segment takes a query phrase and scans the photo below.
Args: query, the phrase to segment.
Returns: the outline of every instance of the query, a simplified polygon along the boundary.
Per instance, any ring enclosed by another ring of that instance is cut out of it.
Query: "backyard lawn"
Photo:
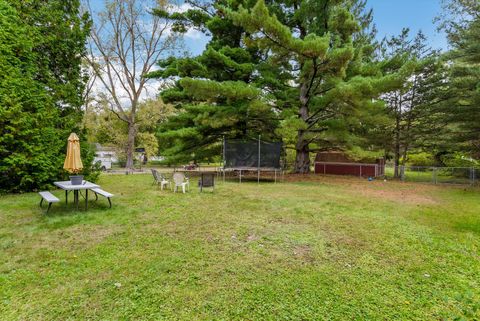
[[[284,183],[220,183],[215,191],[200,194],[194,184],[189,194],[175,194],[154,188],[151,175],[104,176],[98,182],[104,189],[115,194],[112,210],[102,198],[86,212],[65,208],[63,192],[55,191],[61,202],[53,205],[47,217],[38,207],[39,197],[36,193],[0,196],[0,320],[7,320],[128,319],[229,320],[436,320],[462,318],[466,320],[480,318],[480,191],[468,188],[328,177],[287,178]]]

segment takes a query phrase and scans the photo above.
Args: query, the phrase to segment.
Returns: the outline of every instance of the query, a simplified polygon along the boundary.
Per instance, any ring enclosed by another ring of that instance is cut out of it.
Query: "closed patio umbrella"
[[[68,139],[67,151],[65,160],[63,168],[68,172],[72,174],[76,174],[80,172],[83,168],[83,164],[81,159],[79,137],[75,133],[71,133]]]

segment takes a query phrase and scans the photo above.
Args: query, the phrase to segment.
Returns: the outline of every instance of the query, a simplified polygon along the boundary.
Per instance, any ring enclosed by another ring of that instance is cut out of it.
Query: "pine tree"
[[[400,80],[408,75],[408,71],[411,67],[407,65],[399,73],[382,76],[381,64],[371,59],[372,46],[367,45],[368,39],[362,31],[366,25],[360,25],[355,16],[363,2],[352,1],[278,1],[270,11],[263,0],[259,0],[251,10],[244,8],[229,13],[236,25],[243,26],[249,34],[244,41],[249,45],[259,48],[266,56],[259,70],[263,77],[262,92],[271,92],[276,106],[280,111],[282,120],[279,132],[293,137],[296,154],[294,172],[299,173],[307,173],[310,169],[310,152],[320,149],[347,145],[351,142],[355,127],[359,127],[359,117],[364,111],[377,109],[382,104],[374,99],[382,92],[398,86]]]
[[[383,138],[392,144],[386,144],[386,152],[392,152],[395,166],[394,177],[399,177],[399,166],[407,163],[409,151],[413,148],[420,148],[433,145],[428,140],[441,129],[444,123],[435,120],[438,116],[437,105],[442,101],[438,91],[443,89],[445,80],[439,52],[430,48],[427,44],[427,39],[421,31],[411,40],[409,34],[409,29],[404,28],[399,36],[392,37],[383,41],[382,54],[385,60],[392,61],[388,70],[395,72],[407,63],[411,63],[414,67],[411,74],[401,85],[393,91],[383,94],[382,98],[386,103],[387,110],[393,121],[385,130]]]
[[[448,81],[449,89],[446,94],[447,98],[442,110],[447,116],[446,121],[449,121],[454,149],[465,151],[480,159],[480,41],[480,4],[476,1],[463,1],[453,0],[446,3],[445,9],[451,14],[443,23],[443,27],[445,27],[452,50],[446,54],[446,58],[449,62],[449,74]]]
[[[151,73],[150,76],[164,79],[177,79],[171,87],[161,92],[161,96],[164,102],[175,105],[177,114],[159,128],[158,135],[162,155],[167,156],[168,162],[177,162],[194,160],[213,160],[221,154],[221,139],[257,137],[260,133],[264,139],[274,139],[276,116],[268,103],[254,84],[259,78],[255,68],[261,58],[256,48],[246,47],[243,42],[244,28],[234,25],[231,19],[225,14],[222,4],[235,11],[240,4],[248,6],[250,1],[226,1],[220,0],[208,5],[195,1],[187,1],[195,8],[183,13],[178,13],[171,16],[177,19],[176,30],[184,31],[191,27],[197,28],[212,37],[203,53],[196,57],[176,58],[172,57],[159,62],[160,70]]]

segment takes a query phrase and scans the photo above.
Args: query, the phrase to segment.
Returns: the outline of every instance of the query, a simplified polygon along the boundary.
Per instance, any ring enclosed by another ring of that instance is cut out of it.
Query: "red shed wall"
[[[370,164],[348,163],[335,163],[315,162],[315,173],[318,174],[343,175],[348,175],[370,177],[382,176],[384,173],[384,165]]]

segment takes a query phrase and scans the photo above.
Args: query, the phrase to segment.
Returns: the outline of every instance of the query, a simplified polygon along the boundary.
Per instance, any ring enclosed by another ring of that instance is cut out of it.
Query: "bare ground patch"
[[[347,188],[349,193],[358,194],[366,198],[391,201],[405,204],[418,205],[434,205],[441,202],[438,197],[434,196],[435,192],[444,187],[430,185],[417,183],[410,183],[395,181],[384,181],[380,179],[370,182],[366,179],[347,176],[303,175],[292,175],[285,175],[285,182],[317,182],[323,184],[330,184]]]
[[[49,250],[54,249],[59,250],[74,251],[86,249],[97,245],[120,230],[118,226],[113,226],[79,225],[60,230],[49,231],[36,236],[34,241],[28,238],[26,239],[21,239],[26,236],[17,235],[18,239],[16,243],[20,247],[24,247],[26,251],[30,251]]]

